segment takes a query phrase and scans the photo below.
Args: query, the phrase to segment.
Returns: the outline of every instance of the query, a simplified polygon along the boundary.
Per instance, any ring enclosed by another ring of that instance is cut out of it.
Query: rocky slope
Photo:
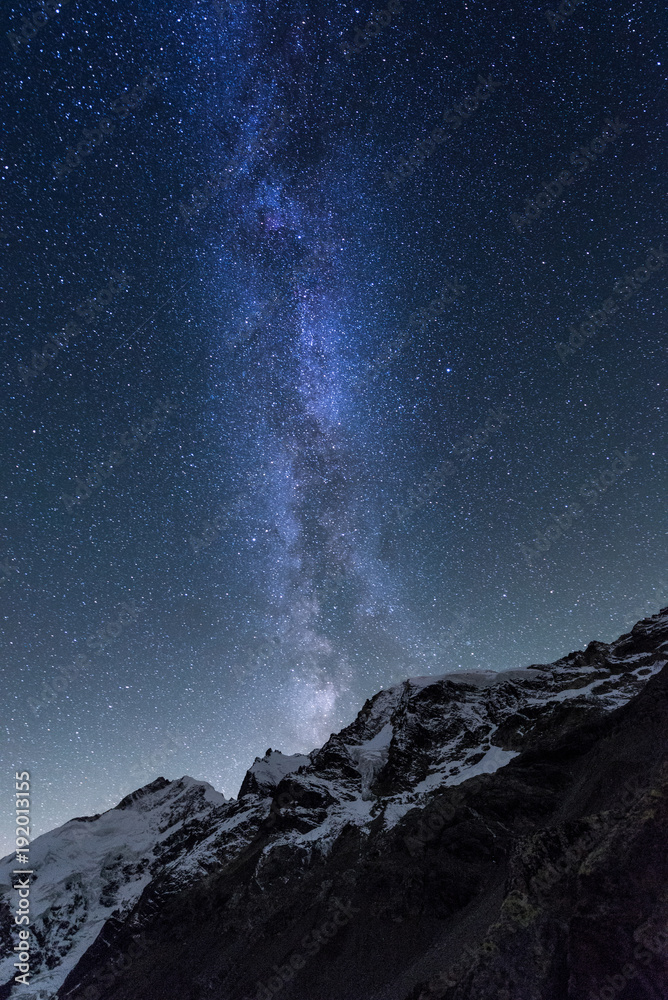
[[[500,673],[476,673],[417,678],[379,693],[364,705],[355,722],[311,754],[289,757],[271,751],[249,769],[236,800],[226,800],[209,786],[189,778],[153,782],[102,816],[73,821],[33,842],[30,852],[35,873],[31,901],[36,947],[31,988],[12,987],[10,892],[0,905],[0,997],[81,1000],[270,1000],[525,1000],[576,1000],[612,997],[668,998],[668,867],[667,787],[668,783],[668,608],[610,644],[596,643],[553,664]],[[14,865],[12,856],[2,862],[4,886]]]

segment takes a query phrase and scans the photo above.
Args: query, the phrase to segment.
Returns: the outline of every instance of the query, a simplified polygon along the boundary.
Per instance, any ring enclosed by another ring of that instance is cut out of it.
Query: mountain
[[[102,815],[75,819],[31,844],[33,945],[31,986],[13,985],[14,894],[5,887],[0,907],[0,999],[51,1000],[410,1000],[608,1000],[625,990],[621,1000],[667,1000],[668,988],[668,616],[668,607],[610,644],[597,642],[552,664],[497,673],[476,672],[410,679],[367,700],[354,722],[307,756],[270,751],[249,768],[236,799],[228,800],[202,781],[157,779]],[[3,887],[11,884],[14,855],[1,861]]]

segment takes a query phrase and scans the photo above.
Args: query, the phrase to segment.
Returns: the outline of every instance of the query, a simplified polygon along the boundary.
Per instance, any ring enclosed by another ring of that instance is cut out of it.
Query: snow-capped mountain
[[[531,860],[559,854],[588,816],[609,811],[625,780],[635,782],[639,798],[658,788],[650,785],[667,755],[668,607],[611,644],[597,642],[552,664],[499,673],[476,672],[410,679],[367,700],[354,722],[312,753],[289,756],[271,750],[248,770],[237,799],[228,800],[205,783],[186,777],[170,782],[160,778],[100,816],[75,819],[31,843],[33,938],[31,987],[14,986],[13,855],[3,860],[0,930],[0,996],[39,1000],[203,998],[265,1000],[279,993],[287,1000],[403,1000],[409,997],[503,998],[503,986],[476,993],[483,955],[452,985],[442,977],[460,938],[469,947],[483,927],[495,927],[494,947],[501,955],[509,900],[523,899],[537,922],[542,911],[529,892]],[[551,970],[566,932],[553,928],[548,913],[540,945],[547,957],[534,987],[525,973],[506,1000],[586,997]],[[616,745],[634,744],[626,725],[639,746],[653,733],[653,742],[642,760],[628,747],[616,772],[608,765]],[[512,954],[503,965],[508,984],[513,978]]]
[[[226,800],[208,784],[186,777],[174,782],[161,779],[123,799],[116,808],[97,816],[73,819],[61,827],[36,839],[31,845],[30,858],[34,876],[31,881],[32,929],[39,945],[32,964],[34,989],[53,995],[65,976],[99,935],[111,913],[126,913],[136,902],[144,888],[178,857],[186,864],[186,851],[194,833],[219,813]],[[0,980],[7,981],[13,974],[12,964],[15,956],[5,952],[16,928],[2,920],[3,961],[0,965]],[[16,864],[12,855],[1,862],[5,898]]]

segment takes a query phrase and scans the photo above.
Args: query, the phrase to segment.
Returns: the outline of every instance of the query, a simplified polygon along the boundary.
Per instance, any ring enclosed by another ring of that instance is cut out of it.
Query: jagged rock
[[[619,1000],[660,1000],[668,995],[668,799],[668,608],[611,644],[595,643],[552,664],[501,673],[483,672],[410,679],[369,699],[354,722],[311,754],[287,756],[273,750],[252,765],[236,800],[226,800],[203,782],[159,780],[125,798],[117,808],[90,820],[77,819],[33,842],[30,855],[36,872],[31,900],[37,939],[32,994],[73,1000],[354,1000],[610,1000],[632,983]],[[10,994],[12,928],[5,900],[0,907],[0,970]],[[3,860],[6,877],[14,862]]]

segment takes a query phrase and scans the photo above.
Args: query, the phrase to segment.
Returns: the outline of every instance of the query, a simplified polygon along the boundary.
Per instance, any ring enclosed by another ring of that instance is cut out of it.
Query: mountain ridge
[[[34,933],[38,943],[31,987],[36,999],[179,997],[267,1000],[266,992],[307,1000],[407,1000],[409,995],[472,1000],[485,995],[460,978],[453,986],[439,979],[439,964],[467,925],[501,909],[528,896],[520,877],[525,837],[534,838],[531,858],[549,857],[550,842],[541,840],[542,825],[576,813],[564,780],[583,755],[593,754],[616,716],[636,703],[652,684],[664,693],[668,645],[668,607],[610,643],[595,642],[554,662],[495,674],[483,671],[408,679],[367,699],[353,722],[309,754],[285,755],[272,750],[251,764],[236,799],[227,799],[206,783],[186,776],[171,782],[162,777],[125,797],[115,808],[97,816],[74,819],[32,842]],[[192,936],[203,914],[220,930],[204,970],[175,971],[170,935]],[[9,903],[4,897],[0,907],[0,998],[12,996]],[[390,940],[402,928],[395,946],[405,965],[393,986],[382,980],[397,963],[364,924],[370,908]],[[330,913],[350,913],[331,940],[318,946],[320,963],[306,963],[305,948],[315,948],[317,927],[332,924]],[[315,974],[326,956],[335,984],[333,993]],[[273,991],[285,954],[303,967],[287,966],[286,981]],[[366,941],[376,967],[356,950],[352,931]],[[127,970],[107,968],[111,951],[125,958]],[[139,933],[147,948],[132,958],[132,933]],[[575,831],[558,829],[562,849]],[[379,887],[385,870],[393,872],[383,894]],[[414,940],[413,925],[424,926],[421,941]],[[350,984],[350,969],[357,969],[361,981]],[[359,899],[359,883],[368,887],[367,899]],[[443,872],[448,871],[449,888],[440,885]],[[342,967],[329,959],[339,949]],[[311,921],[308,935],[297,934]],[[446,935],[438,948],[431,940]]]

